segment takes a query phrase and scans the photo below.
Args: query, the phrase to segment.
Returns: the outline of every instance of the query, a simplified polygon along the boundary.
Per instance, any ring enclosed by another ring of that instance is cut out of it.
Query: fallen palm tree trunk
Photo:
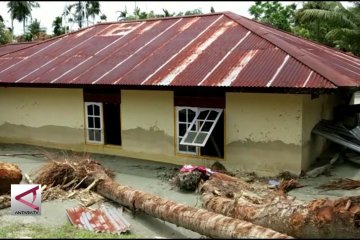
[[[248,222],[226,216],[202,209],[191,207],[158,197],[154,195],[133,189],[127,186],[124,186],[116,182],[107,174],[105,169],[98,163],[92,160],[88,159],[77,161],[79,160],[75,158],[65,161],[54,161],[43,167],[39,172],[34,182],[55,186],[59,184],[63,185],[75,179],[83,179],[87,176],[83,182],[85,186],[91,186],[94,182],[98,183],[92,188],[99,194],[120,204],[135,210],[142,211],[152,216],[210,237],[221,238],[292,238],[284,234],[279,233],[268,228],[261,227]],[[65,176],[67,181],[62,180]]]
[[[20,168],[15,164],[3,162],[0,162],[0,194],[5,194],[10,193],[11,188],[11,184],[18,184],[21,182],[22,178],[22,174]]]
[[[216,173],[211,176],[209,180],[202,184],[199,190],[202,195],[201,198],[206,209],[232,217],[244,220],[265,227],[270,227],[275,230],[299,238],[358,238],[360,235],[360,196],[342,198],[334,200],[320,199],[312,201],[308,204],[302,201],[291,198],[279,191],[273,191],[266,188],[256,189],[239,179],[221,174]]]

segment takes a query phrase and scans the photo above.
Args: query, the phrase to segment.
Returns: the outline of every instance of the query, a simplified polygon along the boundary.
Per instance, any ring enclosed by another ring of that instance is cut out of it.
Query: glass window
[[[176,129],[177,131],[177,151],[181,153],[194,154],[198,154],[198,149],[195,147],[185,145],[181,144],[180,143],[191,124],[197,113],[197,108],[185,107],[176,107],[177,123]],[[192,127],[195,131],[197,128],[196,126],[192,126]]]
[[[102,103],[89,102],[85,102],[86,110],[86,122],[87,126],[86,127],[87,141],[94,143],[103,143],[103,133],[102,112]]]
[[[221,109],[199,108],[195,117],[190,126],[187,130],[185,134],[181,139],[180,144],[191,146],[199,146],[204,147],[207,142],[223,110]],[[194,126],[198,126],[194,130]]]

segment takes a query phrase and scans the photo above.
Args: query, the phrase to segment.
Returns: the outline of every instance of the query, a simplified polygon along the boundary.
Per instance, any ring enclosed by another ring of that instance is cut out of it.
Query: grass
[[[129,233],[119,235],[115,234],[105,233],[97,233],[87,230],[79,229],[68,223],[59,227],[55,227],[48,228],[38,224],[13,224],[4,226],[0,228],[0,238],[56,238],[60,239],[79,238],[123,238],[127,239],[138,238],[140,237],[132,234],[127,234]]]

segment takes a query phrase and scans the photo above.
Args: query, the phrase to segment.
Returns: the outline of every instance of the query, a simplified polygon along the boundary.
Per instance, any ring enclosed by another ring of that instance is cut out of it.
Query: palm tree
[[[310,1],[305,3],[302,9],[297,12],[296,17],[297,22],[304,28],[308,30],[308,37],[315,40],[333,47],[336,47],[346,51],[350,51],[356,54],[360,55],[360,7],[359,2],[355,2],[355,7],[347,9],[339,2],[329,2],[331,1],[315,2]]]
[[[31,12],[33,7],[34,8],[40,7],[39,3],[35,1],[9,1],[7,5],[9,9],[8,12],[10,12],[11,20],[11,24],[12,34],[14,28],[13,23],[14,19],[18,20],[19,22],[23,22],[23,31],[25,34],[25,30],[26,22],[28,17],[31,17]]]
[[[87,15],[86,13],[87,26],[88,24],[88,17],[90,17],[90,15],[93,19],[93,25],[95,22],[95,17],[99,15],[101,12],[100,8],[100,4],[99,1],[87,1],[86,3],[86,7]]]
[[[58,36],[64,34],[66,31],[66,26],[65,28],[62,24],[62,18],[61,16],[57,16],[54,20],[52,24],[53,28],[54,26],[53,32],[55,36]]]
[[[88,20],[90,16],[93,18],[93,23],[95,23],[95,17],[101,13],[99,1],[78,1],[75,3],[67,6],[64,11],[63,14],[64,17],[71,17],[67,19],[70,22],[75,22],[78,24],[79,28],[82,28],[84,24],[83,23],[86,19],[86,23],[87,27],[89,25],[89,21]],[[107,17],[104,14],[102,15],[103,19]]]

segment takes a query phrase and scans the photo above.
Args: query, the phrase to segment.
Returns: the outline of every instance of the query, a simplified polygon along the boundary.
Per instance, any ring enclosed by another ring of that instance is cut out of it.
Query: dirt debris
[[[4,195],[0,196],[0,209],[2,209],[10,207],[11,203],[11,199],[10,195]]]
[[[292,189],[304,187],[304,186],[299,183],[296,179],[292,179],[286,180],[287,179],[282,179],[280,183],[276,188],[284,193],[286,193],[292,190]]]
[[[353,189],[360,188],[360,180],[355,180],[347,178],[342,178],[334,180],[331,183],[327,184],[323,184],[319,186],[320,189],[331,190],[349,190]]]

